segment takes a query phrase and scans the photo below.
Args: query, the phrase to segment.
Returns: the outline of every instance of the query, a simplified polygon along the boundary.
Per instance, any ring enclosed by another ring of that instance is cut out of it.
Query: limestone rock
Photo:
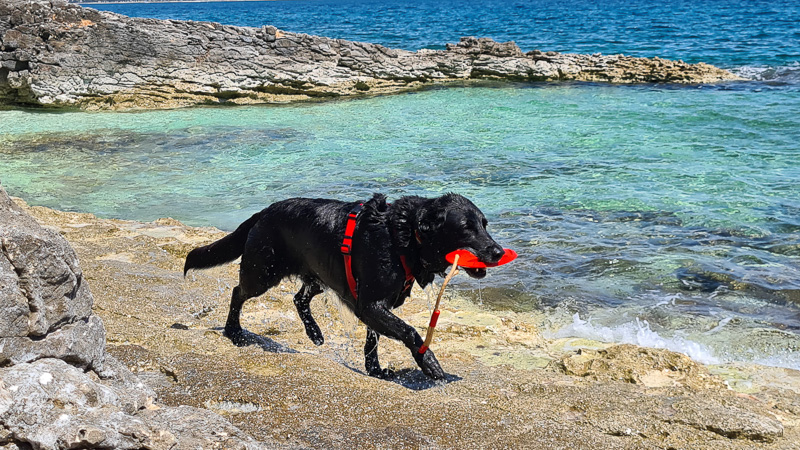
[[[91,378],[78,369],[59,359],[44,359],[31,363],[20,364],[0,370],[0,418],[5,428],[13,434],[16,442],[24,442],[38,448],[111,448],[124,449],[145,448],[162,449],[185,448],[261,448],[260,444],[234,427],[225,419],[210,411],[188,407],[164,408],[152,407],[135,414],[143,405],[131,401],[133,397],[121,395],[119,391]]]
[[[487,55],[501,57],[523,57],[523,53],[514,42],[499,43],[489,38],[484,38],[466,37],[461,39],[459,43],[454,45],[448,43],[447,50],[451,52],[476,55]]]
[[[14,203],[0,186],[0,448],[107,448],[128,449],[235,448],[248,449],[263,448],[262,444],[239,430],[224,418],[210,411],[188,407],[162,408],[154,403],[156,394],[121,363],[105,352],[105,328],[101,319],[92,313],[93,298],[83,277],[75,252],[62,236],[44,228]]]
[[[43,358],[57,358],[62,359],[78,367],[102,370],[104,361],[105,331],[101,319],[95,315],[66,325],[48,334],[43,339],[32,339],[28,337],[6,337],[0,338],[0,360],[4,364],[17,364],[25,362],[30,362]]]
[[[258,442],[245,434],[220,415],[205,409],[186,406],[162,408],[143,411],[139,416],[155,426],[159,426],[176,434],[180,438],[174,448],[179,449],[215,448],[244,450],[266,448],[292,448],[288,446],[274,443],[268,446]]]
[[[784,428],[780,422],[772,418],[745,410],[735,405],[719,405],[709,404],[696,398],[682,399],[671,406],[680,412],[681,418],[673,419],[678,423],[690,426],[696,429],[712,432],[730,439],[737,439],[761,442],[771,442],[783,436]]]
[[[424,84],[487,78],[532,81],[570,80],[621,83],[709,83],[738,79],[730,73],[709,65],[615,55],[585,55],[533,52],[523,53],[514,42],[499,43],[487,38],[466,37],[442,51],[424,49],[416,52],[388,48],[378,45],[285,32],[269,25],[259,28],[229,26],[216,23],[133,18],[69,4],[62,0],[5,0],[0,3],[0,102],[95,109],[152,108],[206,104],[283,102],[316,98],[393,92],[416,88]]]
[[[0,418],[5,428],[12,432],[16,441],[25,442],[40,448],[100,447],[113,448],[139,448],[146,445],[157,448],[169,448],[177,440],[173,434],[161,432],[142,420],[127,414],[125,410],[131,410],[114,390],[88,377],[80,370],[59,359],[45,359],[30,363],[18,364],[9,368],[0,369],[0,379],[3,385],[0,392]]]
[[[687,386],[700,389],[705,388],[719,388],[724,386],[720,380],[709,373],[708,369],[685,355],[668,350],[641,347],[629,344],[620,344],[601,350],[582,349],[574,354],[568,354],[553,362],[550,367],[555,371],[596,381],[620,381],[652,387]]]
[[[0,365],[28,362],[44,357],[61,357],[82,368],[101,367],[104,353],[105,331],[99,318],[91,317],[93,298],[85,282],[74,251],[63,237],[40,226],[34,219],[23,212],[0,187],[0,309],[4,312],[0,317]]]

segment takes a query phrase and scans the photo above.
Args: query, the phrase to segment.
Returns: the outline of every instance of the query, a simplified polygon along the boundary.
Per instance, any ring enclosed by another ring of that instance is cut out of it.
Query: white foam
[[[717,364],[721,362],[709,347],[700,343],[689,340],[681,336],[663,337],[651,329],[648,321],[637,318],[633,321],[610,327],[591,324],[591,320],[583,320],[577,313],[573,315],[573,322],[554,332],[545,333],[546,338],[566,338],[571,337],[588,339],[610,343],[628,343],[645,347],[666,349],[684,354],[697,361],[706,364]]]
[[[798,73],[800,70],[800,62],[792,62],[784,66],[768,66],[764,65],[758,66],[743,66],[729,69],[731,72],[746,79],[757,81],[775,81],[792,82],[797,81],[799,77]]]

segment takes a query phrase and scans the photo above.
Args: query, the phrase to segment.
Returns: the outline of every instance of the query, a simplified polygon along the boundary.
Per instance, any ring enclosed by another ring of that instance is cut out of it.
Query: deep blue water
[[[406,49],[439,48],[468,34],[516,41],[521,48],[586,53],[619,53],[707,62],[727,68],[751,80],[711,86],[620,86],[586,83],[500,84],[489,87],[437,89],[391,96],[300,105],[192,109],[130,113],[44,113],[22,109],[0,111],[0,180],[8,190],[34,204],[137,220],[171,216],[193,225],[214,225],[228,230],[271,201],[294,196],[363,198],[378,190],[395,197],[406,194],[437,195],[450,190],[466,194],[488,214],[495,237],[521,254],[513,264],[492,271],[486,281],[459,280],[458,286],[492,307],[546,311],[561,335],[583,336],[674,348],[706,361],[748,359],[800,369],[800,6],[800,2],[721,1],[612,2],[342,1],[301,1],[93,5],[132,16],[214,21],[246,26],[274,25],[284,30],[378,43]]]

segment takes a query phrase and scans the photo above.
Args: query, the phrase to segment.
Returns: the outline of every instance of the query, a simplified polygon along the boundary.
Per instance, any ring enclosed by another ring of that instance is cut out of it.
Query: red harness
[[[354,299],[358,300],[357,289],[357,282],[353,274],[352,267],[352,259],[351,255],[353,242],[353,237],[359,215],[362,209],[362,203],[352,209],[348,215],[345,232],[340,250],[343,254],[347,280],[349,288]],[[410,290],[415,280],[410,268],[407,263],[405,256],[401,254],[400,259],[405,272],[405,278],[403,292]]]

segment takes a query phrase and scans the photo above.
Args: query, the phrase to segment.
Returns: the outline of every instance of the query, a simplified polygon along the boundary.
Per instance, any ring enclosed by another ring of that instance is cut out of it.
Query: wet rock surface
[[[403,91],[438,83],[483,80],[552,81],[570,80],[621,83],[710,83],[738,79],[730,73],[707,64],[614,55],[584,55],[537,51],[524,53],[512,42],[500,43],[484,38],[465,37],[441,51],[431,50],[412,52],[371,44],[292,33],[268,25],[258,28],[228,26],[216,23],[132,18],[68,4],[63,0],[4,0],[0,5],[0,101],[17,104],[98,109],[167,108],[204,104],[230,104],[280,102]]]
[[[611,381],[618,380],[653,387],[661,387],[682,385],[697,388],[721,388],[725,386],[719,378],[711,376],[707,368],[695,362],[687,356],[679,353],[669,352],[627,344],[623,344],[600,350],[580,349],[574,353],[570,353],[553,362],[550,367],[557,372],[598,381]]]
[[[157,397],[162,409],[138,409],[136,427],[152,427],[184,408],[196,415],[222,416],[262,445],[311,448],[381,448],[392,447],[459,448],[795,448],[800,439],[800,373],[785,369],[743,366],[705,367],[678,353],[626,345],[614,346],[575,339],[545,340],[537,329],[543,318],[530,314],[488,310],[448,293],[433,346],[449,378],[435,384],[422,375],[402,345],[383,338],[380,343],[382,363],[400,374],[393,382],[366,377],[363,368],[364,327],[339,307],[334,297],[326,293],[311,304],[327,341],[318,348],[307,339],[291,300],[299,285],[287,282],[244,305],[243,326],[253,333],[251,346],[237,347],[221,335],[232,285],[236,282],[236,263],[182,276],[182,259],[191,248],[225,235],[217,229],[188,227],[168,218],[151,223],[101,219],[90,215],[24,207],[38,221],[67,238],[74,247],[95,299],[94,310],[107,327],[109,361],[126,365]],[[410,301],[398,311],[400,316],[423,332],[435,292],[415,290]],[[14,366],[17,376],[39,381],[45,368],[36,366],[37,362]],[[115,401],[121,412],[138,408],[142,398],[130,395]],[[88,383],[85,391],[101,399],[105,391]],[[100,422],[95,427],[110,437],[115,432]],[[87,440],[98,433],[86,431]]]

